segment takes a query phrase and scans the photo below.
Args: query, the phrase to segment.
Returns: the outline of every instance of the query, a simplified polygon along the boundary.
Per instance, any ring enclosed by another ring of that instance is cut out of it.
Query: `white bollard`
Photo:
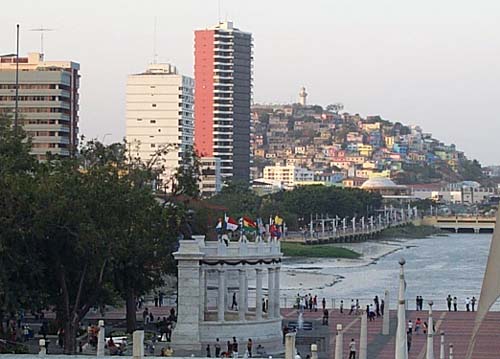
[[[104,322],[103,320],[99,320],[98,324],[99,330],[98,335],[97,352],[97,356],[102,358],[105,354],[105,331]]]
[[[316,344],[311,344],[311,359],[318,359],[317,346]]]
[[[433,301],[429,301],[429,314],[428,323],[427,342],[426,355],[426,359],[434,359],[434,355],[433,340],[434,332],[433,315],[432,311]]]
[[[440,359],[445,359],[445,334],[442,330],[441,332],[440,339]]]
[[[389,299],[389,291],[385,289],[384,306],[383,322],[382,333],[384,335],[389,335],[390,327],[390,318]]]
[[[363,313],[362,315],[361,313],[361,325],[360,340],[359,355],[359,359],[367,359],[367,313]]]
[[[133,331],[133,359],[142,359],[144,356],[144,332],[143,330]]]
[[[295,359],[296,350],[295,349],[295,338],[296,334],[294,333],[287,333],[285,337],[285,359]]]
[[[343,359],[343,339],[342,324],[337,324],[337,331],[335,343],[335,359]]]
[[[39,342],[39,351],[38,355],[40,356],[44,356],[47,355],[46,344],[46,343],[45,339],[40,339]]]
[[[453,359],[453,344],[450,344],[449,347],[449,359]]]

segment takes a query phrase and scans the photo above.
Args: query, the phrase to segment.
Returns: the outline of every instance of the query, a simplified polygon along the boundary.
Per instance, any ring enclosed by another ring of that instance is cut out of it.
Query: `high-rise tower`
[[[19,123],[32,139],[32,148],[31,153],[41,160],[45,160],[47,152],[64,157],[72,154],[78,145],[79,77],[80,64],[69,61],[45,61],[43,55],[39,53],[29,53],[27,57],[19,57],[19,90],[18,97]],[[16,69],[16,55],[0,56],[0,112],[14,112],[15,107]]]
[[[201,157],[219,157],[221,165],[221,175],[224,180],[238,180],[249,181],[251,157],[250,146],[250,132],[251,128],[250,111],[252,92],[252,64],[253,60],[252,41],[252,34],[235,29],[232,22],[222,22],[210,29],[195,31],[195,147]]]
[[[304,87],[302,87],[300,92],[299,93],[299,104],[304,107],[307,105],[307,95],[306,88]]]

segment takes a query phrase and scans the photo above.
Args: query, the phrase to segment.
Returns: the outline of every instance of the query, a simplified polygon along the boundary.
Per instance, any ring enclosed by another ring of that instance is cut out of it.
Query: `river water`
[[[407,284],[407,298],[409,302],[409,309],[415,309],[415,297],[420,294],[425,300],[434,299],[436,309],[445,309],[445,299],[448,294],[458,297],[459,309],[464,310],[466,297],[479,296],[492,234],[451,234],[447,236],[441,236],[410,240],[403,240],[397,243],[401,248],[379,259],[373,264],[361,265],[355,261],[343,261],[324,259],[284,260],[283,269],[282,301],[287,297],[289,307],[297,293],[311,293],[321,298],[325,297],[330,304],[334,299],[337,307],[343,299],[346,308],[352,299],[360,298],[360,304],[367,305],[375,295],[382,297],[385,289],[390,290],[391,308],[395,307],[395,300],[398,290],[399,260],[402,256],[406,259],[405,272]],[[500,311],[500,302],[493,308]]]

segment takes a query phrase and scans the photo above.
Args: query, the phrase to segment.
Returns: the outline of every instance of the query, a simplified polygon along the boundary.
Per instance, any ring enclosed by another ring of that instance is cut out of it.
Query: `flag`
[[[476,314],[475,323],[465,359],[471,359],[480,326],[489,310],[500,296],[500,282],[498,279],[498,274],[500,270],[500,208],[497,212],[496,225],[491,243],[486,269],[483,280],[478,306]]]
[[[242,220],[242,225],[244,230],[249,231],[257,231],[257,225],[254,221],[247,217],[243,217]]]
[[[230,231],[234,231],[238,229],[238,225],[237,221],[230,217],[226,215],[225,216],[225,225],[226,229]]]
[[[222,218],[219,218],[217,223],[216,228],[215,226],[216,231],[221,231],[223,228],[223,222]]]
[[[282,218],[277,215],[276,214],[274,221],[275,224],[279,226],[281,226],[283,223],[283,218]]]

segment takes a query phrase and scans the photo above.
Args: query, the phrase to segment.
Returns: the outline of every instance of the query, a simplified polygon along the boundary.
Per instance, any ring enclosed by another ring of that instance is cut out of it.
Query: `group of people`
[[[301,296],[299,292],[296,297],[296,305],[298,309],[302,311],[305,310],[309,309],[309,311],[318,311],[318,299],[317,295],[312,296],[311,292],[307,295]],[[323,309],[327,308],[326,307],[326,300],[324,297],[322,303]]]
[[[223,351],[219,338],[218,337],[213,345],[214,351],[212,352],[212,348],[208,343],[206,349],[206,357],[212,357],[213,352],[213,357],[218,358],[237,358],[239,354],[240,346],[235,336],[232,339],[227,341],[227,350]],[[253,342],[251,338],[249,338],[246,343],[246,347],[244,351],[244,357],[249,357],[249,358],[253,356]],[[260,344],[257,347],[257,354],[262,355],[263,353],[263,348]]]
[[[449,294],[446,299],[448,311],[452,311],[452,307],[453,307],[453,311],[458,311],[458,300],[456,296],[453,297]],[[474,295],[472,298],[468,297],[466,298],[464,303],[465,305],[465,310],[469,312],[470,311],[474,312],[476,306],[477,300]]]

